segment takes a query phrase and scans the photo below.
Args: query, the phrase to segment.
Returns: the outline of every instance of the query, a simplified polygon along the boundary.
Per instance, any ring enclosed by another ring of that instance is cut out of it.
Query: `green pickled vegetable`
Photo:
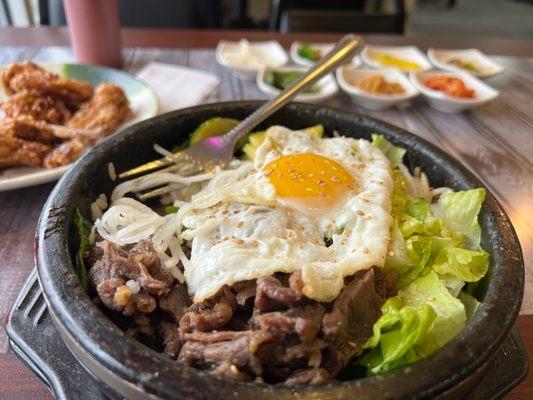
[[[164,210],[166,215],[170,214],[177,213],[179,209],[179,207],[173,206],[166,206]]]
[[[299,47],[298,52],[298,54],[303,58],[305,58],[312,61],[318,61],[321,57],[320,52],[316,49],[311,46],[312,45],[308,43],[304,43]]]
[[[76,209],[73,222],[75,229],[75,235],[79,244],[79,246],[75,258],[75,270],[82,286],[86,291],[88,288],[88,270],[86,260],[87,255],[90,248],[89,236],[90,236],[92,225],[88,220],[84,218],[78,209]]]
[[[284,72],[280,71],[268,70],[265,75],[265,82],[269,85],[274,87],[280,90],[283,90],[287,88],[297,81],[303,74],[305,72],[299,71],[292,71]],[[319,91],[318,85],[314,85],[301,92],[304,93],[315,93]]]

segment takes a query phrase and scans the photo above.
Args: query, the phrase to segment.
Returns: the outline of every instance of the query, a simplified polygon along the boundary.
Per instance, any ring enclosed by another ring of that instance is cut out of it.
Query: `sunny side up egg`
[[[188,287],[196,302],[214,295],[224,286],[281,272],[288,273],[301,270],[304,283],[303,291],[306,296],[319,301],[333,301],[344,287],[344,278],[360,270],[383,265],[389,242],[390,216],[392,181],[390,164],[382,152],[367,141],[344,137],[330,138],[317,138],[304,131],[293,131],[275,125],[267,130],[265,141],[257,150],[254,162],[242,162],[233,169],[221,171],[179,211],[177,216],[185,228],[182,234],[183,239],[190,242],[191,251],[190,260],[183,266]]]

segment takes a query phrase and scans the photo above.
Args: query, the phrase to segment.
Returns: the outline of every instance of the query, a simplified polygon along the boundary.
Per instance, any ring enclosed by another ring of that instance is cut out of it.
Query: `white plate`
[[[56,64],[38,63],[45,69],[62,75],[90,82],[94,86],[102,82],[110,82],[118,85],[124,90],[129,101],[132,112],[129,118],[120,125],[117,130],[140,121],[157,115],[158,105],[157,96],[146,83],[123,71],[104,67],[73,64]],[[0,191],[4,191],[31,186],[54,181],[63,175],[68,169],[70,165],[50,169],[27,167],[17,167],[0,170]],[[6,97],[3,87],[0,86],[0,100]],[[6,67],[1,66],[0,73]]]
[[[293,62],[299,65],[308,67],[313,66],[315,62],[308,59],[300,56],[298,52],[299,47],[305,42],[296,41],[291,44],[290,51],[290,55]],[[335,44],[333,43],[310,43],[311,46],[319,51],[321,57],[324,57],[328,52],[332,50]],[[350,62],[351,65],[359,66],[363,63],[359,55],[356,55]]]
[[[220,41],[217,46],[216,51],[216,59],[218,63],[233,72],[233,74],[239,78],[247,80],[252,80],[256,78],[258,72],[264,67],[278,67],[284,65],[288,62],[288,57],[285,51],[280,44],[276,41],[249,42],[245,40],[236,42],[228,41]],[[261,66],[247,67],[240,64],[231,59],[230,55],[233,54],[246,51],[253,51],[258,57],[262,58],[264,62]]]
[[[317,102],[331,97],[338,92],[338,87],[332,74],[328,74],[313,85],[317,86],[319,90],[315,93],[303,93],[296,96],[294,100],[296,101],[313,102]],[[266,83],[265,78],[267,71],[271,70],[283,72],[297,71],[306,72],[309,68],[294,66],[283,66],[285,67],[270,68],[272,67],[264,68],[257,74],[256,82],[260,90],[271,97],[278,95],[282,91]]]
[[[377,54],[386,54],[403,60],[417,63],[421,68],[416,72],[428,70],[433,67],[425,55],[415,46],[398,46],[394,47],[384,46],[365,46],[361,54],[363,60],[368,66],[376,68],[394,68],[404,72],[412,72],[398,67],[397,67],[384,64],[377,60],[375,58]]]
[[[410,73],[410,79],[413,84],[423,95],[431,107],[444,112],[452,113],[461,112],[468,109],[478,107],[498,97],[499,92],[467,72],[461,71],[449,72],[435,71]],[[475,98],[471,99],[451,96],[443,92],[431,89],[426,86],[422,83],[421,78],[431,75],[441,75],[460,78],[466,86],[466,87],[475,91]]]
[[[481,78],[487,78],[498,74],[504,71],[504,67],[497,63],[477,49],[446,50],[430,48],[427,53],[430,60],[435,66],[441,69],[449,71],[465,71]],[[463,61],[472,63],[482,71],[476,72],[449,63],[449,61],[455,59],[459,59]]]
[[[340,87],[352,98],[353,102],[368,109],[377,110],[385,109],[394,106],[406,105],[412,99],[419,95],[419,91],[413,86],[404,74],[395,69],[390,68],[384,69],[359,69],[350,65],[346,65],[336,70],[336,77]],[[350,84],[347,79],[347,74],[351,80],[356,81],[374,75],[380,75],[384,77],[386,81],[398,83],[403,87],[406,93],[390,95],[369,93]]]

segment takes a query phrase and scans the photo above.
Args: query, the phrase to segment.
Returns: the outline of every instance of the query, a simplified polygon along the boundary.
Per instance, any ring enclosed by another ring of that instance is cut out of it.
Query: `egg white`
[[[367,141],[344,137],[330,138],[317,138],[304,131],[292,131],[282,126],[268,128],[265,141],[257,150],[254,162],[242,162],[236,169],[221,171],[179,211],[177,217],[185,229],[182,234],[183,239],[190,242],[191,256],[184,266],[187,285],[195,301],[201,301],[217,293],[223,286],[280,272],[302,271],[305,295],[319,301],[330,301],[336,298],[344,285],[344,278],[360,270],[383,265],[389,241],[392,180],[390,164],[382,152]],[[321,155],[339,163],[353,176],[359,189],[348,196],[333,209],[323,213],[306,213],[298,206],[298,202],[289,204],[277,196],[275,188],[264,174],[264,166],[283,155],[310,153]],[[332,244],[326,248],[324,236],[332,238]]]

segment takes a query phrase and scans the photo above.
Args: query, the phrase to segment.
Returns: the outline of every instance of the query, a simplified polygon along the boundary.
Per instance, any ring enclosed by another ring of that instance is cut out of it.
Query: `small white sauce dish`
[[[433,67],[425,55],[415,46],[396,46],[392,47],[388,46],[372,46],[366,45],[361,54],[363,60],[368,66],[376,68],[394,68],[404,72],[413,72],[400,67],[383,63],[376,59],[380,55],[387,55],[398,59],[416,63],[420,67],[416,72],[428,70]]]
[[[396,69],[391,68],[375,69],[359,69],[351,65],[346,65],[337,69],[336,76],[338,82],[341,89],[349,95],[354,103],[371,110],[380,110],[396,106],[407,104],[414,98],[419,95],[419,91],[412,85],[405,75]],[[405,92],[400,94],[386,94],[370,93],[351,84],[376,75],[381,75],[387,82],[400,84]]]
[[[430,60],[437,68],[448,71],[465,71],[481,78],[487,78],[499,74],[504,71],[504,67],[497,63],[477,49],[470,49],[450,50],[430,48],[427,53]],[[462,67],[450,62],[454,60],[459,60],[464,63],[468,63],[474,66],[478,71]]]
[[[216,59],[219,64],[227,68],[235,74],[238,78],[249,80],[253,80],[261,69],[265,67],[278,67],[284,65],[288,62],[288,56],[282,46],[276,41],[249,42],[243,39],[237,42],[227,41],[220,41],[217,46],[216,51]]]
[[[308,67],[313,66],[315,62],[307,58],[303,57],[299,54],[299,50],[302,45],[307,42],[294,41],[291,45],[290,50],[290,55],[292,60],[295,64]],[[309,43],[313,49],[317,49],[319,52],[321,57],[323,57],[330,51],[334,48],[335,43]],[[363,63],[359,55],[356,55],[350,62],[351,65],[359,66]]]
[[[296,96],[294,100],[296,101],[311,102],[318,102],[329,98],[335,95],[338,91],[338,87],[332,74],[328,74],[312,86],[318,87],[318,91],[311,93],[302,93]],[[266,76],[269,71],[289,72],[294,71],[306,72],[309,68],[294,66],[285,66],[281,67],[267,67],[262,69],[257,75],[257,80],[256,80],[258,88],[264,93],[271,97],[278,95],[281,91],[281,90],[267,83]]]
[[[436,71],[410,73],[410,79],[413,84],[423,95],[431,107],[443,112],[452,113],[458,113],[473,108],[481,106],[493,100],[499,96],[499,92],[495,89],[468,73],[463,71],[448,72]],[[424,84],[422,79],[433,75],[445,76],[458,78],[462,80],[468,89],[474,90],[475,94],[475,98],[464,98],[452,96],[438,90],[431,89]]]

